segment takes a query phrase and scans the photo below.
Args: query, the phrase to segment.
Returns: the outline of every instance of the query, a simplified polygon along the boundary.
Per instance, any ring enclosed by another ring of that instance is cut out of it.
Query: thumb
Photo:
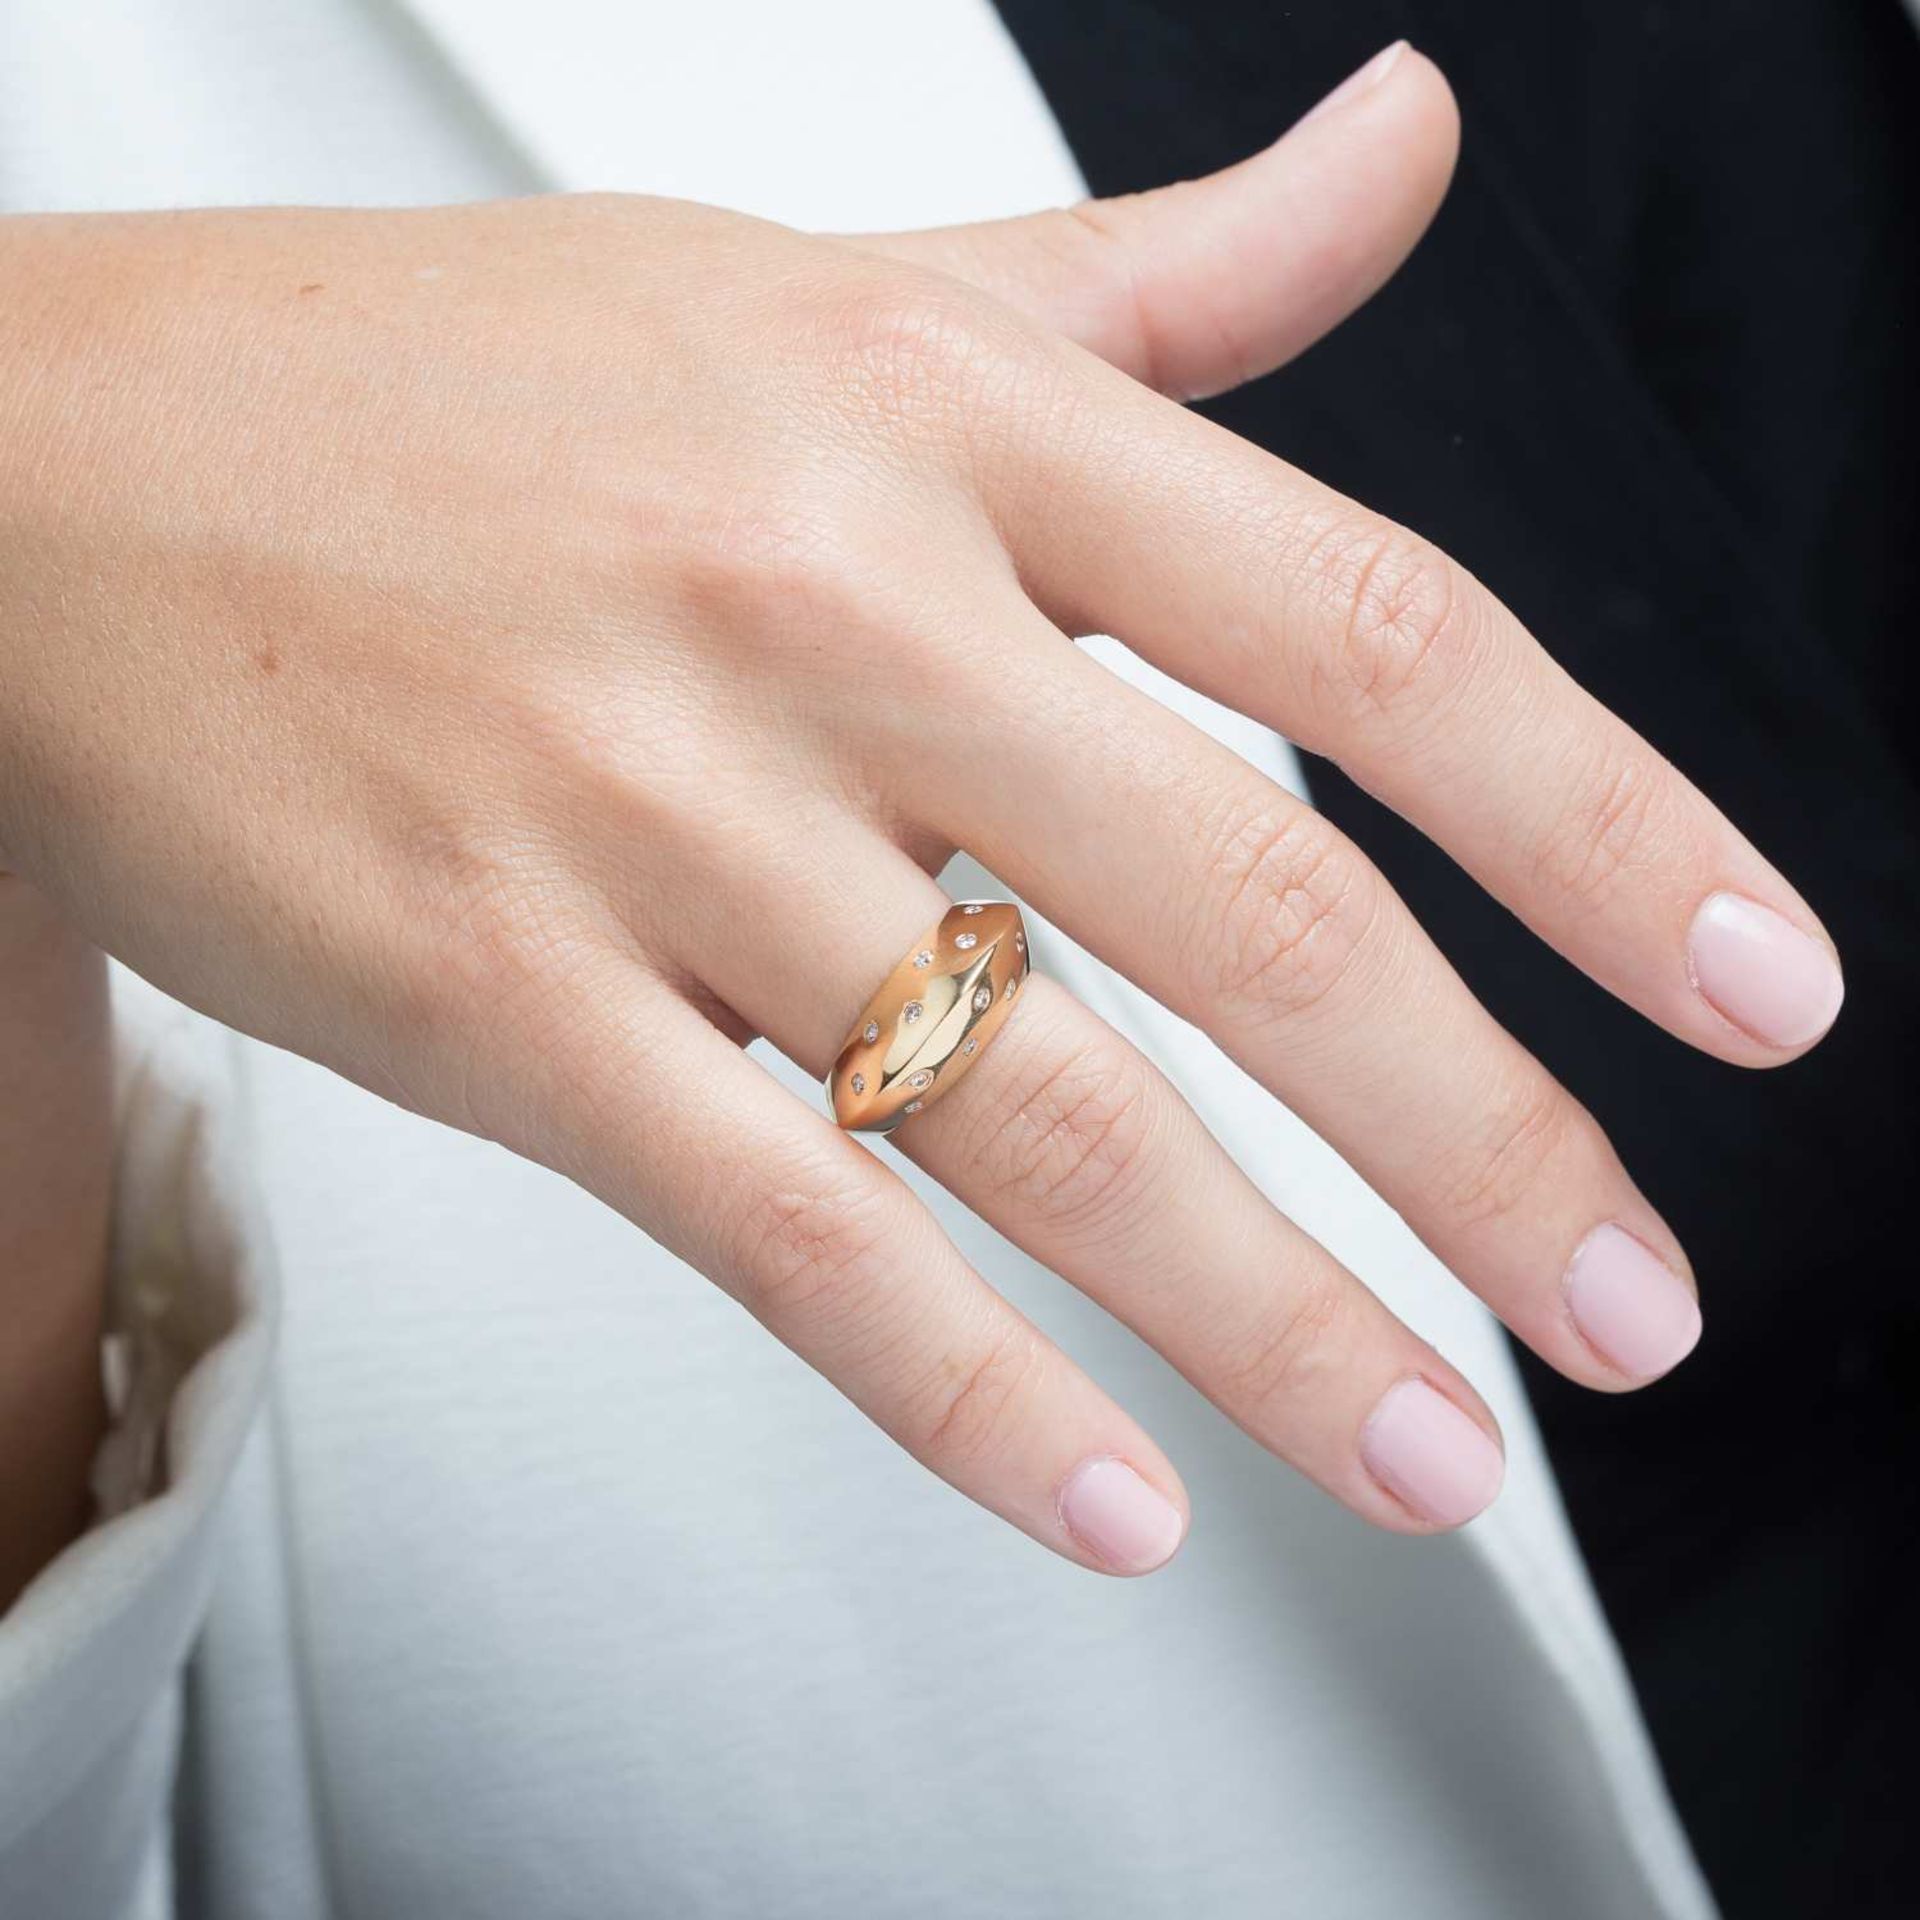
[[[1288,361],[1364,302],[1393,274],[1425,230],[1445,193],[1457,151],[1458,117],[1448,84],[1433,63],[1401,41],[1375,56],[1269,149],[1204,179],[1008,220],[904,234],[863,236],[858,244],[968,281],[1074,340],[1146,383],[1183,400],[1224,391]]]

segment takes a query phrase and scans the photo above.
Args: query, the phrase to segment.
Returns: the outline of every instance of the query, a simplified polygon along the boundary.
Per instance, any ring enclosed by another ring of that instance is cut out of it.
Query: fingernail
[[[1568,1308],[1581,1334],[1608,1362],[1631,1379],[1645,1382],[1668,1372],[1689,1354],[1701,1336],[1702,1320],[1697,1300],[1685,1281],[1643,1243],[1616,1224],[1607,1223],[1593,1230],[1576,1250],[1564,1283]]]
[[[1840,968],[1826,947],[1776,912],[1742,896],[1723,892],[1709,896],[1696,912],[1689,934],[1689,967],[1695,989],[1729,1022],[1763,1043],[1782,1048],[1801,1046],[1823,1034],[1836,1018],[1845,993]]]
[[[1453,1401],[1420,1378],[1399,1381],[1381,1399],[1361,1433],[1361,1453],[1368,1472],[1421,1518],[1442,1526],[1459,1526],[1484,1510],[1498,1494],[1504,1475],[1504,1457],[1496,1442]]]
[[[1408,42],[1402,39],[1384,48],[1359,69],[1350,75],[1306,113],[1297,124],[1303,125],[1333,111],[1377,86],[1389,73],[1407,49]]]
[[[1060,1489],[1058,1504],[1061,1520],[1075,1539],[1114,1570],[1131,1574],[1147,1573],[1167,1562],[1182,1541],[1183,1523],[1179,1511],[1123,1461],[1112,1457],[1098,1457],[1084,1462],[1071,1473]]]

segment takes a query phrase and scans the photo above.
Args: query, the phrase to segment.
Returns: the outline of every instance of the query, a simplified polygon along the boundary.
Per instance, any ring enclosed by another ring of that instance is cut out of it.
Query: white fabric
[[[140,1014],[124,1023],[114,1286],[119,1322],[143,1356],[143,1377],[180,1380],[163,1412],[165,1452],[173,1466],[171,1489],[92,1532],[43,1572],[0,1623],[0,1914],[11,1920],[89,1920],[96,1915],[163,1915],[168,1834],[163,1823],[178,1737],[178,1675],[209,1603],[215,1509],[263,1394],[276,1285],[269,1270],[271,1241],[247,1181],[245,1148],[234,1140],[233,1039],[134,983]]]
[[[1373,1534],[1256,1450],[1125,1332],[931,1192],[968,1254],[1147,1421],[1189,1481],[1196,1529],[1176,1568],[1145,1583],[1102,1582],[1053,1559],[925,1476],[716,1292],[564,1182],[119,983],[128,1032],[232,1065],[159,1207],[202,1224],[168,1288],[232,1305],[173,1411],[171,1492],[82,1541],[0,1625],[0,1913],[65,1920],[686,1916],[1374,1916],[1696,1916],[1710,1911],[1562,1516],[1511,1362],[1492,1324],[1352,1172],[1198,1037],[1043,926],[1038,958],[1163,1064],[1250,1173],[1476,1379],[1506,1427],[1512,1466],[1503,1501],[1462,1539],[1415,1543]],[[418,0],[410,13],[369,0],[0,0],[0,206],[16,209],[251,201],[401,202],[585,185],[683,193],[842,230],[1016,211],[1080,191],[1057,132],[985,0],[706,0],[702,7]],[[1285,745],[1107,648],[1110,662],[1286,780],[1299,773]],[[215,1566],[206,1523],[228,1480],[214,1597],[189,1688],[178,1809],[168,1801],[180,1656]],[[284,1272],[284,1339],[258,1418],[267,1274]],[[179,1108],[133,1116],[135,1154],[166,1156]]]

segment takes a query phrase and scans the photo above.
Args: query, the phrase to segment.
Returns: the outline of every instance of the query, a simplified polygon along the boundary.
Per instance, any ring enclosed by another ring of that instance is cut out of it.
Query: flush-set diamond
[[[847,1061],[833,1083],[849,1100],[840,1111],[842,1125],[853,1130],[885,1130],[898,1118],[921,1112],[942,1091],[942,1067],[950,1084],[960,1071],[948,1061],[972,1062],[1002,1015],[995,1012],[1014,999],[1027,974],[1028,942],[1011,903],[956,902],[925,945],[909,952],[904,971],[929,976],[918,997],[906,1000],[891,1012],[891,996],[875,999],[850,1045],[860,1066]],[[969,923],[990,910],[997,914],[991,940],[968,924],[956,929],[954,917]],[[890,1072],[893,1055],[917,1053],[929,1063],[915,1068],[909,1059]],[[903,1036],[932,1020],[925,1037],[916,1030],[910,1043]],[[895,1070],[904,1083],[897,1096],[892,1092]],[[1001,946],[1009,931],[1013,936],[1010,950]]]

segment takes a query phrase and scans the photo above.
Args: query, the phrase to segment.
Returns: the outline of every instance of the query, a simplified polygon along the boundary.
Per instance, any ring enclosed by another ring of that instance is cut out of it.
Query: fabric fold
[[[120,1076],[115,1238],[110,1315],[115,1418],[94,1470],[102,1520],[41,1572],[0,1623],[0,1913],[80,1919],[158,1910],[178,1734],[180,1673],[207,1610],[213,1580],[212,1521],[264,1392],[277,1300],[268,1232],[246,1181],[230,1087],[230,1037],[127,975],[115,973]]]

